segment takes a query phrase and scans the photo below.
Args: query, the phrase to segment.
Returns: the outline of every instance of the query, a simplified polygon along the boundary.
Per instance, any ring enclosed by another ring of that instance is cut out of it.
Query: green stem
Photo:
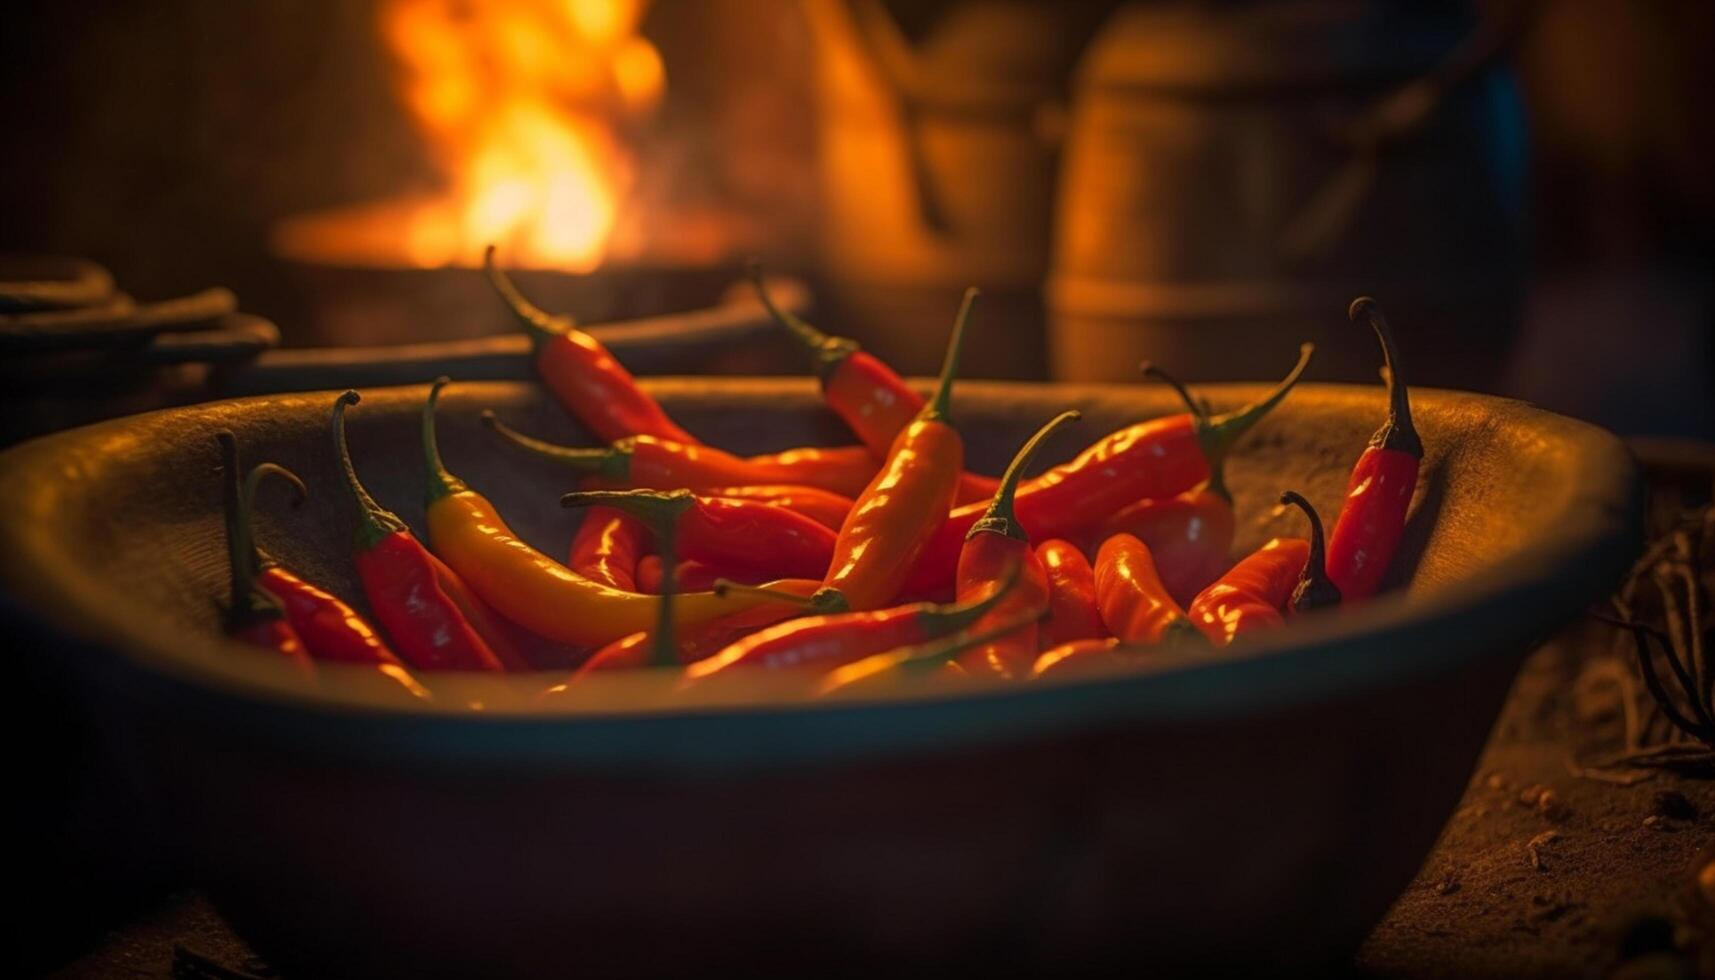
[[[1048,437],[1064,425],[1081,419],[1081,412],[1069,410],[1055,417],[1038,429],[1017,452],[1004,473],[996,493],[983,517],[974,523],[966,535],[967,540],[980,533],[995,533],[1020,541],[1028,541],[1028,537],[1018,523],[1015,510],[1015,497],[1022,475]]]
[[[1323,525],[1315,509],[1306,498],[1294,491],[1284,491],[1279,499],[1281,503],[1296,506],[1306,514],[1310,528],[1310,550],[1304,571],[1292,595],[1291,606],[1295,611],[1302,612],[1339,604],[1342,597],[1338,588],[1327,576],[1325,564],[1325,541]]]
[[[1404,452],[1419,458],[1423,457],[1423,446],[1412,419],[1407,386],[1400,373],[1398,352],[1390,326],[1375,300],[1367,295],[1353,301],[1348,311],[1350,319],[1355,323],[1365,319],[1374,332],[1382,348],[1390,411],[1384,424],[1371,439],[1370,446]]]
[[[431,504],[447,496],[467,491],[469,486],[447,471],[441,458],[436,435],[435,412],[441,390],[451,381],[444,374],[432,383],[422,412],[421,433],[424,455],[428,471],[427,502]]]
[[[346,481],[347,488],[357,507],[358,523],[355,535],[355,548],[359,551],[368,551],[389,535],[408,530],[408,526],[396,515],[384,509],[374,500],[357,475],[348,446],[345,419],[346,407],[360,403],[361,397],[356,391],[348,390],[337,397],[331,412],[331,429],[337,457]]]
[[[228,430],[216,434],[222,454],[225,525],[230,571],[230,603],[226,612],[226,627],[230,631],[261,620],[283,615],[277,599],[258,586],[255,578],[260,573],[261,559],[255,544],[251,519],[257,487],[265,476],[277,475],[287,479],[295,489],[295,506],[308,495],[302,481],[292,471],[273,463],[261,463],[241,479],[237,438]]]
[[[1170,373],[1151,362],[1145,361],[1140,366],[1140,371],[1146,376],[1169,385],[1183,401],[1198,433],[1200,447],[1203,441],[1202,433],[1208,429],[1210,412],[1207,400],[1196,400],[1182,382]],[[1209,473],[1205,485],[1208,490],[1231,504],[1233,499],[1224,479],[1224,456],[1207,461]]]
[[[938,421],[950,425],[950,402],[953,382],[958,373],[966,325],[975,301],[980,294],[976,287],[970,287],[965,292],[954,324],[936,389],[932,397],[919,412],[917,418],[926,421]]]
[[[1252,404],[1225,414],[1204,418],[1197,431],[1199,442],[1212,471],[1219,466],[1238,439],[1283,401],[1302,376],[1314,351],[1314,344],[1304,342],[1301,346],[1298,361],[1290,373],[1264,398]]]
[[[811,358],[812,370],[825,384],[842,363],[861,349],[857,342],[847,338],[834,336],[824,333],[792,313],[782,309],[775,304],[765,284],[760,262],[754,260],[747,264],[747,273],[760,300],[771,317],[797,341]]]
[[[570,317],[550,315],[538,307],[522,294],[507,274],[499,269],[495,261],[496,247],[491,243],[484,251],[484,268],[491,283],[511,311],[520,322],[536,345],[571,332],[576,327]]]
[[[919,614],[926,632],[937,635],[964,628],[978,620],[1002,601],[1022,578],[1023,561],[1013,563],[994,589],[986,595],[960,604],[936,606]]]
[[[622,439],[605,448],[582,448],[559,445],[523,434],[501,422],[492,410],[485,409],[481,414],[481,421],[488,429],[516,447],[532,454],[565,465],[581,474],[621,483],[629,481],[632,457],[635,451],[635,440]]]

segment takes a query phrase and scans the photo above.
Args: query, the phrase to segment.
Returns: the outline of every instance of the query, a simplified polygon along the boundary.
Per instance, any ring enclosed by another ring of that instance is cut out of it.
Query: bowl
[[[1061,973],[1107,966],[1290,970],[1340,964],[1412,876],[1460,794],[1517,666],[1531,645],[1612,586],[1640,543],[1638,479],[1627,451],[1608,433],[1510,400],[1424,389],[1413,402],[1429,455],[1391,591],[1361,606],[1306,618],[1241,649],[1172,657],[1123,677],[830,704],[774,700],[684,706],[625,700],[555,712],[497,681],[434,706],[399,704],[342,677],[308,689],[273,661],[219,639],[215,603],[225,582],[215,430],[236,431],[248,461],[275,460],[299,471],[313,494],[296,512],[272,496],[260,514],[258,538],[288,563],[351,599],[357,595],[347,554],[354,517],[339,491],[325,423],[333,392],[228,401],[117,420],[36,440],[0,454],[0,572],[11,610],[45,635],[34,655],[64,670],[149,811],[239,932],[288,976],[632,976],[737,971],[827,976],[939,970]],[[1279,489],[1296,487],[1332,516],[1350,466],[1384,412],[1379,388],[1305,384],[1258,428],[1230,464],[1242,549],[1300,525],[1271,506]],[[484,406],[528,431],[571,440],[577,428],[531,384],[454,384],[443,397],[440,434],[448,463],[549,554],[564,551],[574,519],[553,504],[567,476],[496,445],[477,420]],[[649,379],[645,385],[698,436],[744,452],[849,440],[804,380]],[[1177,407],[1158,387],[968,383],[954,397],[974,468],[994,471],[1033,427],[1067,405],[1084,409],[1083,439]],[[368,391],[349,421],[358,468],[378,498],[420,528],[423,479],[415,430],[423,387]],[[1258,385],[1202,388],[1218,408],[1258,396]]]

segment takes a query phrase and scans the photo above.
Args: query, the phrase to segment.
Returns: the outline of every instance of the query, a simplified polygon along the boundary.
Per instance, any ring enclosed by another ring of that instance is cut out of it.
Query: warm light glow
[[[365,227],[361,220],[339,230],[347,241],[327,243],[331,252],[367,251],[388,237],[394,238],[399,261],[421,266],[479,265],[484,247],[492,241],[509,263],[587,272],[601,263],[635,176],[622,127],[655,108],[664,90],[664,72],[657,51],[636,32],[648,0],[382,0],[379,33],[396,64],[398,92],[433,151],[447,183],[442,193],[368,216],[391,227]]]

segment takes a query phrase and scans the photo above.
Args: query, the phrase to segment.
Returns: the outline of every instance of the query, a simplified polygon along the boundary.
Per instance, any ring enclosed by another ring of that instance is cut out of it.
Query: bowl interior
[[[308,691],[270,662],[219,639],[218,609],[227,581],[215,431],[236,432],[246,465],[270,459],[296,470],[311,487],[309,502],[294,509],[281,485],[264,490],[257,514],[258,542],[291,567],[363,608],[349,553],[355,515],[336,467],[327,423],[334,392],[215,403],[124,419],[39,440],[5,454],[0,480],[8,499],[23,502],[0,519],[7,587],[59,629],[183,680],[318,702],[415,711],[338,680]],[[1405,670],[1458,656],[1451,629],[1541,630],[1598,594],[1624,562],[1635,523],[1632,464],[1616,440],[1597,429],[1499,398],[1421,390],[1413,402],[1428,453],[1406,539],[1392,574],[1397,592],[1356,609],[1310,619],[1218,659],[1224,665],[1267,656],[1371,645],[1348,663],[1330,651],[1326,671]],[[1332,521],[1344,492],[1347,474],[1385,411],[1379,387],[1304,385],[1242,443],[1227,470],[1239,514],[1236,549],[1241,554],[1275,535],[1304,535],[1302,516],[1274,506],[1281,489],[1299,489]],[[480,409],[491,408],[521,430],[567,443],[591,441],[535,384],[496,382],[451,385],[443,395],[438,427],[447,466],[492,500],[520,534],[549,555],[563,556],[579,517],[556,503],[573,482],[565,470],[502,445],[478,423]],[[1083,409],[1084,420],[1052,441],[1040,466],[1061,461],[1104,432],[1179,408],[1174,396],[1156,386],[1039,385],[990,382],[961,385],[955,405],[971,468],[994,474],[1036,425],[1067,406]],[[808,381],[655,379],[645,383],[684,425],[713,444],[746,453],[851,440]],[[425,479],[417,428],[423,387],[371,390],[347,415],[357,469],[378,500],[421,530]],[[533,715],[543,710],[528,697],[545,684],[538,676],[509,678],[450,701],[482,700],[490,713]],[[1217,409],[1234,407],[1263,393],[1260,385],[1202,387]],[[1401,635],[1443,645],[1413,662]],[[638,706],[622,698],[593,707]]]

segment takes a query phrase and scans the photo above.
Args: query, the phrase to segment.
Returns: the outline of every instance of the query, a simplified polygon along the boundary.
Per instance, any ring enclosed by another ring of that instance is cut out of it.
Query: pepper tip
[[[1372,297],[1365,295],[1355,298],[1350,304],[1348,310],[1349,319],[1354,323],[1359,322],[1361,318],[1369,315],[1377,308],[1378,304]]]

